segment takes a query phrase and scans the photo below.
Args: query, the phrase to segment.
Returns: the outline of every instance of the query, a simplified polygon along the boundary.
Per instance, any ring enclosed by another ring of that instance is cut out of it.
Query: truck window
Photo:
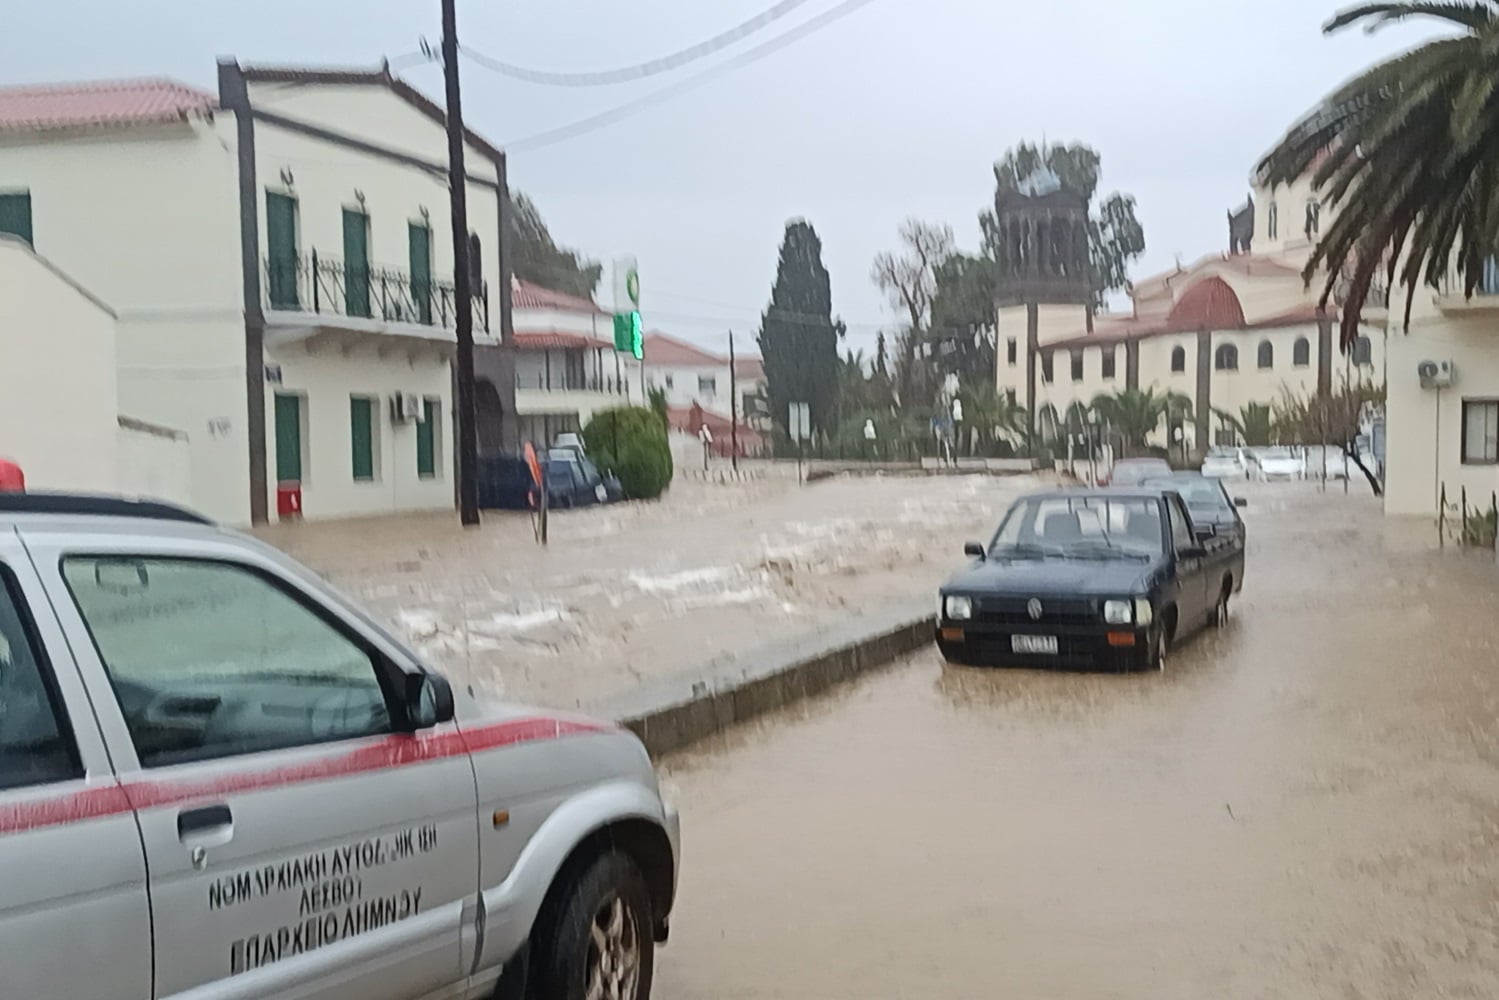
[[[0,790],[63,781],[81,777],[82,771],[55,695],[49,688],[45,666],[34,633],[22,611],[17,589],[4,567],[0,565]]]
[[[390,732],[388,707],[371,654],[279,587],[248,568],[218,562],[167,558],[69,557],[63,561],[63,573],[108,674],[143,767],[162,766]]]
[[[1173,546],[1178,555],[1197,544],[1191,529],[1190,524],[1179,500],[1175,497],[1168,497],[1166,501],[1171,527]]]

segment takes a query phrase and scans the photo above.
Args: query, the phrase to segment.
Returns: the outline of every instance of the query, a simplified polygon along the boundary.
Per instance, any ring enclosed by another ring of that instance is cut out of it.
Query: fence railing
[[[329,314],[451,328],[455,327],[458,307],[456,290],[452,282],[438,281],[399,269],[346,260],[314,251],[308,255],[289,257],[271,256],[264,259],[264,296],[267,309]],[[484,282],[473,293],[471,305],[474,329],[489,332],[488,285]]]
[[[1444,546],[1449,539],[1460,547],[1494,550],[1499,533],[1499,493],[1491,492],[1485,503],[1483,497],[1470,497],[1466,487],[1461,487],[1456,498],[1450,498],[1445,483],[1440,488],[1438,519],[1439,545]]]
[[[622,396],[628,394],[630,382],[627,378],[610,376],[604,377],[579,377],[575,375],[570,376],[554,373],[549,376],[544,373],[535,373],[529,374],[517,373],[515,384],[517,389],[526,390],[561,391],[588,391]]]

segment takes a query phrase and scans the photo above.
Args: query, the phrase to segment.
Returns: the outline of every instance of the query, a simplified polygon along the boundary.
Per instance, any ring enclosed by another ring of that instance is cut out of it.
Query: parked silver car
[[[279,552],[175,508],[110,499],[0,494],[0,995],[21,998],[317,998],[647,998],[655,943],[665,939],[677,878],[678,818],[662,800],[648,755],[632,733],[597,721],[480,702],[449,684],[362,612]]]

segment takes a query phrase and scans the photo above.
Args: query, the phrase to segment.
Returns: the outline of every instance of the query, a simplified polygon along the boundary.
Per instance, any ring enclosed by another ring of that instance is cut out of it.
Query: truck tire
[[[616,851],[602,854],[581,871],[553,911],[539,918],[533,940],[533,962],[530,970],[535,997],[547,1000],[586,1000],[592,996],[613,1000],[648,1000],[653,976],[653,919],[651,898],[639,866],[625,854]]]

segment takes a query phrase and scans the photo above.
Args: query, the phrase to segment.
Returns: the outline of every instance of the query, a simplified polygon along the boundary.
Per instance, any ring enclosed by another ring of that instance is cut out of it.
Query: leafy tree
[[[1236,414],[1217,408],[1213,410],[1222,422],[1232,428],[1241,440],[1248,446],[1257,447],[1270,445],[1275,439],[1277,429],[1274,412],[1270,405],[1252,402],[1242,406]]]
[[[577,252],[557,245],[534,203],[524,193],[514,192],[511,197],[510,228],[511,271],[517,277],[557,291],[584,297],[593,296],[602,273],[602,264],[586,258]]]
[[[1092,408],[1102,419],[1107,420],[1114,430],[1121,435],[1126,451],[1146,449],[1148,438],[1169,414],[1189,415],[1192,408],[1191,399],[1182,394],[1170,391],[1158,394],[1154,388],[1142,389],[1125,388],[1112,393],[1101,393],[1092,400]]]
[[[838,388],[838,343],[845,327],[832,318],[829,274],[821,259],[822,243],[811,223],[798,219],[787,223],[769,306],[763,313],[758,342],[763,360],[773,421],[783,429],[788,429],[788,405],[793,402],[808,402],[813,430],[831,431]]]
[[[939,345],[938,356],[943,372],[956,372],[963,381],[993,381],[995,372],[996,315],[994,306],[995,290],[995,269],[993,263],[982,256],[954,253],[938,266],[936,274],[936,289],[931,308],[931,336]]]
[[[626,406],[597,411],[582,431],[587,450],[600,466],[613,472],[618,478],[626,496],[631,499],[656,499],[670,486],[674,470],[665,424],[654,410],[646,407]]]
[[[964,423],[970,436],[970,451],[975,454],[986,448],[993,450],[1001,441],[1013,445],[1024,438],[1027,426],[1026,411],[1005,394],[998,391],[991,376],[988,380],[979,379],[963,384],[958,394],[963,406]]]
[[[663,426],[669,430],[669,420],[667,395],[664,388],[652,387],[648,391],[648,401],[649,407],[659,418]]]
[[[1282,442],[1305,445],[1329,445],[1339,447],[1363,472],[1376,496],[1382,495],[1382,485],[1375,474],[1363,464],[1356,446],[1361,425],[1372,413],[1383,411],[1386,390],[1381,386],[1356,382],[1346,383],[1324,397],[1315,393],[1298,393],[1285,386],[1275,405],[1275,420]]]
[[[1094,148],[1081,144],[1035,146],[1029,143],[1021,143],[1007,152],[994,166],[996,187],[994,207],[980,213],[985,256],[999,262],[1008,251],[1000,237],[997,210],[1000,197],[1016,190],[1020,182],[1043,166],[1051,170],[1067,189],[1086,198],[1092,208],[1088,225],[1095,305],[1103,306],[1109,293],[1128,288],[1127,267],[1145,251],[1144,233],[1135,213],[1136,202],[1133,196],[1115,192],[1095,204],[1101,159]]]
[[[1388,288],[1398,279],[1406,291],[1405,324],[1419,283],[1439,287],[1455,269],[1468,296],[1479,286],[1485,257],[1495,251],[1499,220],[1499,5],[1495,0],[1444,0],[1440,2],[1363,3],[1334,16],[1323,28],[1328,35],[1359,23],[1371,30],[1411,17],[1431,18],[1457,30],[1374,66],[1330,93],[1259,164],[1260,178],[1273,186],[1310,175],[1336,217],[1324,230],[1304,269],[1309,284],[1321,270],[1325,275],[1322,299],[1325,304],[1345,271],[1351,276],[1342,306],[1340,341],[1345,351],[1356,341],[1361,312],[1381,268]]]
[[[903,313],[904,324],[897,338],[894,380],[896,395],[906,403],[930,398],[938,381],[936,366],[927,362],[934,354],[930,333],[933,303],[937,293],[939,268],[954,254],[954,236],[950,226],[927,223],[913,218],[905,221],[899,230],[904,249],[900,253],[884,252],[875,257],[871,271],[871,278],[897,312]]]

